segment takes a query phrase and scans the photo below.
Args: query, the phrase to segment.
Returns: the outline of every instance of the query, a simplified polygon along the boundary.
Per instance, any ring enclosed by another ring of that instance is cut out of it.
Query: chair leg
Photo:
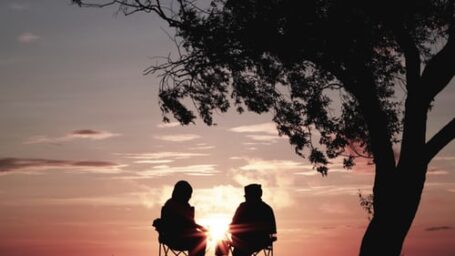
[[[159,243],[159,256],[178,256],[182,255],[185,256],[189,256],[189,254],[187,251],[183,251],[175,250],[166,245],[162,243]]]
[[[252,253],[252,256],[257,256],[262,252],[264,256],[273,256],[273,247],[269,247],[271,248],[265,248],[258,251]]]
[[[168,255],[170,248],[164,244],[159,244],[162,246],[164,255],[162,256],[168,256]]]

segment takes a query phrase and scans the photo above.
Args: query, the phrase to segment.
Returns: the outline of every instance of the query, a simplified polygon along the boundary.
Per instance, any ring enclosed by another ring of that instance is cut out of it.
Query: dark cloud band
[[[114,168],[118,166],[118,164],[112,162],[102,161],[82,161],[60,160],[50,159],[28,158],[0,158],[0,172],[8,172],[26,169],[46,168],[65,167],[95,167]]]

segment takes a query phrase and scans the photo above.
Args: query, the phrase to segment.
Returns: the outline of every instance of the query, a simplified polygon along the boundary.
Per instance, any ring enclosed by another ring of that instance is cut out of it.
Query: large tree
[[[455,4],[453,0],[362,1],[355,0],[214,0],[199,6],[194,1],[184,0],[164,4],[159,0],[112,0],[104,3],[72,0],[80,5],[93,6],[118,5],[122,13],[129,14],[140,11],[155,13],[175,29],[175,42],[179,50],[177,56],[150,68],[149,72],[159,71],[162,79],[160,86],[160,106],[167,121],[169,113],[183,124],[191,123],[198,116],[208,125],[213,124],[212,113],[218,110],[225,112],[233,105],[240,113],[245,109],[259,113],[271,112],[280,134],[287,136],[298,154],[309,159],[323,176],[327,174],[330,159],[342,158],[346,168],[352,167],[357,157],[372,157],[375,165],[374,198],[374,215],[365,233],[359,255],[399,255],[405,238],[418,208],[429,163],[455,136],[455,123],[454,118],[432,137],[427,139],[427,116],[435,97],[450,83],[455,71]]]

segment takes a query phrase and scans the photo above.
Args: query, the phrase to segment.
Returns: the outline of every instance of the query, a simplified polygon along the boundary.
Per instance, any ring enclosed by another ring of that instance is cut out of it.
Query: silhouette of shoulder
[[[233,221],[237,223],[243,222],[247,222],[264,219],[273,219],[274,221],[274,216],[273,209],[266,203],[262,201],[251,203],[253,202],[242,202],[238,207],[234,216]]]

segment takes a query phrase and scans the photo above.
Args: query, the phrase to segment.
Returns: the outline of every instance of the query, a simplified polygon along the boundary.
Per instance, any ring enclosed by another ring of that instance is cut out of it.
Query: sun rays
[[[208,229],[207,233],[208,237],[208,246],[210,250],[214,250],[217,243],[218,242],[228,237],[228,232],[229,224],[231,220],[229,216],[226,214],[215,214],[211,215],[206,216],[208,217],[202,218],[200,219],[200,223]]]

